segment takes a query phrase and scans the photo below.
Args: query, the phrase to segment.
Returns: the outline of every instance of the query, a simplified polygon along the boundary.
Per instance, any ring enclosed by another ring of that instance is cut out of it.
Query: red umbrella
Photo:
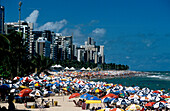
[[[159,93],[160,95],[161,92],[157,90],[156,90],[151,93]]]
[[[69,98],[69,99],[74,98],[80,96],[80,94],[78,93],[73,93]]]
[[[169,97],[165,95],[161,95],[162,98],[167,98]]]
[[[102,99],[108,97],[114,98],[118,98],[118,96],[114,94],[110,93],[108,94],[103,97],[102,98]]]
[[[29,96],[29,93],[33,91],[30,89],[23,89],[23,91],[22,89],[18,95],[21,97]]]
[[[154,103],[155,105],[155,102],[154,102],[149,102],[146,104],[144,105],[147,106],[152,107]]]
[[[113,109],[108,110],[110,111],[125,111],[123,109],[117,108],[113,108]]]

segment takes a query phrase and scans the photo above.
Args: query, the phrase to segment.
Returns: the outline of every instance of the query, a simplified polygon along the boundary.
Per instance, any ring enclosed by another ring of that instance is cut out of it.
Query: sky
[[[97,45],[104,45],[105,60],[107,64],[108,63],[125,64],[129,65],[131,70],[154,71],[170,71],[170,0],[47,0],[21,0],[23,4],[22,3],[21,10],[21,19],[34,23],[34,30],[51,30],[57,33],[61,33],[64,35],[74,35],[73,42],[78,45],[83,44],[88,37],[93,37],[97,43]],[[1,0],[0,2],[5,8],[5,22],[17,22],[19,17],[18,6],[19,0]]]

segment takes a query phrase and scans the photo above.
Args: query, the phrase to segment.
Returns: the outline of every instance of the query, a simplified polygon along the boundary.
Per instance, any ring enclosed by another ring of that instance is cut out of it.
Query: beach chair
[[[77,104],[75,100],[73,100],[73,101],[76,106],[77,107],[81,107],[78,103]]]

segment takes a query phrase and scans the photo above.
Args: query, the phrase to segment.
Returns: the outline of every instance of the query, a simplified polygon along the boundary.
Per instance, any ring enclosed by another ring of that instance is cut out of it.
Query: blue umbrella
[[[50,83],[45,85],[47,86],[45,87],[49,87],[50,85],[50,88],[53,84]]]
[[[59,87],[61,85],[57,82],[53,83],[57,86],[55,87]]]
[[[100,99],[99,98],[95,96],[90,96],[92,97],[88,97],[87,100],[102,100]]]
[[[4,84],[0,86],[0,89],[5,89],[6,90],[10,88],[11,87],[7,84]]]
[[[107,98],[102,99],[102,102],[105,103],[111,103],[111,101],[112,101],[116,98],[105,97]]]
[[[93,96],[87,93],[84,94],[79,97],[83,99],[88,99],[86,98],[91,97]]]

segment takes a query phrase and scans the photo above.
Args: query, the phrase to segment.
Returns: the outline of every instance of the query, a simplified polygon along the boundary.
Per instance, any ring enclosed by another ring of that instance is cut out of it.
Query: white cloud
[[[53,22],[48,22],[36,29],[41,30],[49,30],[59,32],[59,30],[60,30],[67,24],[67,20],[63,19],[64,20]]]
[[[106,32],[107,31],[103,28],[96,28],[96,29],[92,31],[92,36],[101,37],[103,37]]]
[[[35,10],[24,20],[28,22],[34,23],[34,29],[37,30],[43,31],[44,30],[49,30],[57,32],[63,28],[67,23],[67,20],[64,19],[60,21],[52,22],[48,22],[43,25],[39,27],[38,28],[37,19],[39,15],[39,11],[37,10]]]
[[[64,35],[72,35],[72,33],[74,37],[79,38],[77,37],[82,37],[85,36],[81,33],[81,29],[79,28],[72,29],[66,28],[62,31],[63,36]]]
[[[35,10],[24,20],[28,22],[34,23],[34,27],[36,28],[37,24],[36,22],[39,15],[39,11],[37,10]]]

